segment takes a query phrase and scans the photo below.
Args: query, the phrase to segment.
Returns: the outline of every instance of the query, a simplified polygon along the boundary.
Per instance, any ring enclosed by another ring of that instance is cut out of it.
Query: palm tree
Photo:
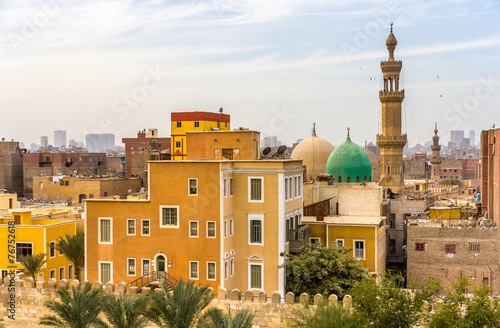
[[[127,328],[141,328],[146,326],[149,320],[148,318],[144,316],[149,299],[143,296],[133,296],[129,298],[126,298],[122,296],[117,297],[111,294],[108,294],[103,297],[101,304],[102,306],[102,310],[105,315],[109,325],[106,324],[100,327]]]
[[[97,317],[101,311],[101,306],[102,290],[91,290],[91,284],[86,284],[83,290],[77,290],[72,285],[71,292],[62,288],[56,290],[61,302],[51,301],[45,302],[44,306],[53,311],[57,315],[50,315],[42,317],[39,322],[39,325],[59,327],[84,328],[98,326],[103,326],[105,323]]]
[[[248,310],[245,309],[237,311],[233,317],[231,314],[231,309],[229,308],[227,314],[223,314],[222,310],[215,308],[211,308],[206,312],[200,320],[201,321],[198,327],[203,328],[253,328],[253,322],[254,314],[250,314]]]
[[[38,253],[40,254],[32,255],[20,256],[19,261],[24,267],[25,268],[20,270],[26,275],[30,277],[32,277],[36,284],[36,275],[37,273],[46,262],[45,255],[47,254],[43,253]]]
[[[161,288],[164,293],[151,292],[147,294],[149,298],[152,302],[148,311],[148,315],[151,321],[161,327],[176,328],[189,328],[194,327],[203,309],[207,307],[212,300],[214,296],[212,289],[207,286],[196,285],[190,281],[186,283],[182,278],[174,288],[172,294],[167,284],[161,284]]]
[[[74,235],[65,234],[66,239],[60,237],[56,244],[53,247],[65,256],[69,261],[73,263],[75,279],[79,279],[79,266],[84,256],[84,234],[81,232],[79,232]]]

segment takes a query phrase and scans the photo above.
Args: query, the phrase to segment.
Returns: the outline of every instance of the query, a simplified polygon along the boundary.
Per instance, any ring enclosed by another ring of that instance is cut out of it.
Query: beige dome
[[[372,151],[367,148],[365,148],[363,149],[368,156],[371,163],[372,169],[372,181],[380,179],[380,173],[379,162],[378,158]]]
[[[317,136],[314,131],[312,136],[302,141],[296,146],[291,155],[291,158],[296,159],[302,159],[305,166],[306,166],[305,179],[310,180],[311,176],[315,180],[318,175],[322,174],[326,174],[326,167],[329,156],[334,149],[334,147],[326,140]]]
[[[397,40],[395,36],[392,32],[392,28],[391,27],[391,31],[387,39],[386,40],[386,46],[391,47],[396,47],[397,45]]]

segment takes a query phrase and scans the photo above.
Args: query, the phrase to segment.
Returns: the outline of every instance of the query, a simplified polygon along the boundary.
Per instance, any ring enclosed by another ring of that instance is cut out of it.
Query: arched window
[[[342,182],[342,177],[340,176],[339,175],[338,180],[339,183]]]
[[[350,183],[351,181],[351,177],[348,176],[347,178],[347,182]]]
[[[391,171],[390,166],[387,166],[387,174],[390,175],[391,173]]]
[[[369,176],[369,182],[371,182],[371,176]]]
[[[358,176],[356,176],[356,182],[360,182],[360,177]]]
[[[367,177],[365,175],[364,177],[364,181],[367,181]]]

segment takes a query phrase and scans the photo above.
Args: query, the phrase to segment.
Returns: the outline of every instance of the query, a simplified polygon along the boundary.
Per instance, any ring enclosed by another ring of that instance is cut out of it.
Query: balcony
[[[311,234],[311,228],[307,225],[302,225],[297,229],[291,229],[288,231],[289,235],[289,253],[299,253],[304,250],[308,242],[308,238]]]

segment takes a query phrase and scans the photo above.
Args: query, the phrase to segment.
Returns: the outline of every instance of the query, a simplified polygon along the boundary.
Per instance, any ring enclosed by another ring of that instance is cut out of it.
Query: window
[[[189,195],[197,195],[197,179],[195,178],[190,178],[192,179],[188,179],[188,183]]]
[[[223,182],[223,186],[224,190],[223,189],[224,195],[224,197],[227,197],[228,186],[227,185],[227,178],[225,178]]]
[[[112,262],[100,262],[99,260],[99,280],[103,285],[110,281],[111,281],[112,273]]]
[[[177,128],[181,128],[182,126],[182,122],[178,121],[177,120],[176,125]]]
[[[135,276],[136,274],[136,260],[133,258],[128,258],[127,261],[127,276]]]
[[[161,210],[161,220],[160,227],[164,228],[167,227],[178,228],[178,206],[169,207],[165,206],[160,206]]]
[[[201,127],[200,126],[199,121],[195,121],[194,123],[194,127],[197,128]]]
[[[189,237],[198,237],[198,221],[189,221],[190,229]]]
[[[450,254],[455,254],[456,252],[456,245],[454,244],[446,244],[445,247],[445,253]]]
[[[390,214],[390,229],[396,229],[396,214]]]
[[[61,250],[59,250],[59,256],[63,256],[64,254],[65,253]]]
[[[351,182],[351,177],[348,176],[346,182],[349,183]]]
[[[231,258],[230,263],[230,276],[233,276],[234,274],[234,258]]]
[[[59,268],[59,280],[65,279],[64,276],[64,267],[60,267],[62,268]]]
[[[225,272],[224,275],[225,279],[228,279],[229,276],[229,272],[228,261],[225,261],[224,268],[225,268]]]
[[[389,253],[392,254],[396,254],[396,239],[390,239],[389,242]]]
[[[40,188],[43,188],[43,182],[40,182],[39,185]]]
[[[233,219],[230,219],[229,222],[229,232],[230,236],[233,236],[234,232],[234,223]]]
[[[99,232],[98,230],[99,238],[99,243],[102,244],[112,244],[112,222],[111,218],[99,218]]]
[[[295,185],[294,192],[294,196],[297,197],[298,195],[298,178],[296,175],[294,178],[294,187]]]
[[[292,199],[293,197],[293,187],[292,183],[293,185],[292,177],[290,177],[289,180],[289,198]]]
[[[263,215],[261,214],[250,214],[249,217],[249,244],[252,244],[263,245]]]
[[[354,241],[355,258],[364,259],[365,257],[364,241]]]
[[[141,235],[145,236],[149,236],[150,234],[150,221],[148,220],[142,220],[142,228]]]
[[[229,178],[229,195],[232,196],[233,196],[233,178]]]
[[[285,241],[286,243],[289,242],[290,238],[290,219],[286,219],[285,224]]]
[[[298,192],[298,196],[301,196],[301,191],[302,177],[300,174],[298,177],[298,187],[297,185]]]
[[[207,238],[215,238],[216,236],[216,222],[210,221],[208,222],[207,223]]]
[[[416,242],[415,245],[415,250],[418,251],[425,251],[425,243],[421,242]]]
[[[56,270],[54,269],[52,270],[50,270],[50,279],[56,279]]]
[[[181,148],[181,142],[180,141],[176,141],[175,144],[175,148]]]
[[[356,176],[356,182],[360,182],[360,177],[358,176]]]
[[[260,264],[250,264],[250,288],[253,289],[263,289],[262,282],[263,282],[262,271],[262,265]]]
[[[51,258],[55,257],[55,242],[50,242],[49,245],[49,257]]]
[[[150,273],[150,260],[148,259],[142,259],[142,276],[146,275]]]
[[[338,182],[341,183],[342,182],[342,178],[340,175],[338,178]]]
[[[68,279],[74,279],[74,269],[73,265],[68,265]]]
[[[128,219],[127,222],[127,235],[135,235],[135,219]]]
[[[214,262],[207,262],[207,280],[216,280],[216,263]]]
[[[316,247],[321,246],[321,242],[320,238],[316,237],[310,237],[309,239],[310,247],[311,249],[315,249]]]
[[[196,261],[191,261],[189,262],[190,272],[190,279],[198,280],[198,262]]]
[[[263,201],[263,178],[255,178],[249,177],[249,201]]]
[[[336,241],[336,245],[339,247],[343,247],[344,245],[344,240],[342,239],[337,239]]]
[[[226,219],[224,222],[224,237],[227,238],[228,234],[228,222]]]
[[[288,178],[285,178],[285,200],[288,200]]]
[[[20,255],[21,256],[33,255],[33,244],[31,243],[16,243],[16,262],[19,262]]]
[[[476,253],[480,252],[480,244],[478,243],[469,243],[469,250],[470,252],[474,252]]]

